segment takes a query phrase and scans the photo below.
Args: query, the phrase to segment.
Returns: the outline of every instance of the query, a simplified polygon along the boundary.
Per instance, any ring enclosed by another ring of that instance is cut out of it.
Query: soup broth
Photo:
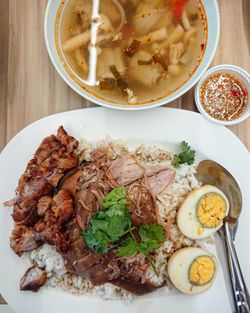
[[[136,105],[158,100],[172,93],[182,86],[194,73],[201,60],[205,50],[207,37],[207,23],[202,3],[198,0],[88,0],[70,0],[63,1],[59,10],[56,25],[56,38],[58,50],[67,70],[71,75],[84,89],[98,97],[114,103]]]

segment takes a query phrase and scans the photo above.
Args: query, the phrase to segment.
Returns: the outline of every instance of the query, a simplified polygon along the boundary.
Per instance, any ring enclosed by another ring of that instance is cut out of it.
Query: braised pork
[[[93,285],[101,285],[107,282],[111,282],[115,279],[119,277],[120,273],[119,264],[119,258],[114,250],[110,250],[109,252],[104,255],[100,262],[93,266],[87,271],[86,275],[87,277]]]
[[[134,294],[139,296],[144,295],[148,293],[152,292],[160,287],[161,286],[157,286],[148,281],[146,281],[143,283],[141,283],[138,276],[134,275],[135,276],[127,275],[126,276],[120,275],[119,278],[113,280],[112,283],[114,285],[121,288],[126,290]]]
[[[127,196],[129,200],[129,203],[127,207],[129,212],[130,212],[133,225],[139,227],[144,224],[151,224],[156,223],[156,202],[155,197],[148,183],[147,179],[143,179],[134,183],[129,186]]]

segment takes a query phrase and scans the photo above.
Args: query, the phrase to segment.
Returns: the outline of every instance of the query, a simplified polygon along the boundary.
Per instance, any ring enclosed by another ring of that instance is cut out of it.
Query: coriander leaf
[[[89,224],[89,228],[91,228],[94,232],[99,230],[106,231],[108,229],[109,223],[109,217],[102,211],[98,211],[100,212],[95,213],[90,220]]]
[[[160,275],[159,274],[154,264],[149,255],[149,253],[159,248],[162,243],[166,240],[165,231],[161,225],[153,224],[145,224],[139,228],[139,233],[141,241],[140,243],[136,241],[136,238],[128,237],[125,242],[122,246],[118,248],[117,252],[119,256],[134,256],[138,253],[143,253],[157,276]]]
[[[120,186],[112,190],[107,196],[103,198],[103,205],[104,209],[106,209],[116,205],[126,206],[127,202],[126,199],[126,195],[127,191],[125,187]]]
[[[123,217],[119,216],[113,216],[111,219],[110,217],[108,233],[111,239],[111,242],[115,242],[118,240],[123,236],[130,224],[131,218],[129,213],[127,212],[126,212]]]
[[[162,243],[166,240],[165,232],[162,226],[161,225],[151,224],[147,224],[140,227],[139,232],[141,238],[141,242],[139,245],[139,251],[145,255],[159,248]]]
[[[126,210],[127,201],[126,200],[124,201],[119,201],[119,203],[113,204],[106,212],[107,215],[111,217],[114,216],[121,216],[123,215],[125,210]]]
[[[84,238],[87,245],[90,250],[100,254],[108,251],[110,243],[115,243],[119,241],[122,236],[133,229],[131,226],[131,217],[126,207],[127,203],[126,196],[126,189],[123,187],[119,187],[112,190],[103,200],[103,205],[104,209],[95,213],[91,218],[89,222],[88,229],[81,232],[81,236]]]
[[[125,242],[123,246],[119,247],[117,251],[118,255],[122,257],[123,256],[131,256],[131,257],[135,256],[138,252],[138,244],[135,239],[131,238],[133,237],[128,237]]]
[[[181,158],[176,154],[175,154],[172,161],[172,165],[173,167],[178,168],[180,166],[181,162]]]
[[[181,144],[181,148],[182,152],[178,154],[175,154],[172,161],[172,165],[176,168],[178,168],[181,164],[185,164],[186,163],[189,165],[193,164],[195,160],[195,151],[191,149],[187,142],[183,141]]]
[[[145,255],[159,248],[160,246],[166,239],[165,233],[163,228],[161,225],[153,224],[146,224],[142,226],[141,226],[139,230],[140,239],[141,239],[140,243],[135,240],[134,238],[130,237],[128,237],[125,243],[122,247],[118,248],[118,254],[122,253],[121,257],[122,256],[128,255],[130,256],[135,254],[138,252],[142,253]]]
[[[99,254],[101,254],[107,252],[108,248],[108,245],[110,241],[108,236],[100,231],[98,231],[94,233],[93,232],[90,228],[89,230],[80,232],[81,235],[85,240],[90,250]]]

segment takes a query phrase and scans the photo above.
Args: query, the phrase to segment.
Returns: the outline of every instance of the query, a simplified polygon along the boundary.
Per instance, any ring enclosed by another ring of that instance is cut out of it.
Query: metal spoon
[[[231,286],[233,294],[235,308],[235,312],[240,313],[250,313],[250,297],[240,266],[236,252],[234,243],[234,239],[239,217],[242,209],[242,195],[238,183],[230,173],[223,167],[214,161],[209,160],[205,160],[200,162],[197,168],[197,179],[204,184],[210,184],[216,186],[225,193],[229,201],[230,208],[229,213],[224,222],[224,224],[220,231],[224,240],[227,253],[227,258],[229,270]]]

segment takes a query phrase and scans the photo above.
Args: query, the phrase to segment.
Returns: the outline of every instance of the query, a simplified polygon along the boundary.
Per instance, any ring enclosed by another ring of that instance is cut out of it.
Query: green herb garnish
[[[133,233],[135,227],[131,226],[131,216],[127,209],[126,189],[123,187],[117,187],[110,192],[107,196],[103,198],[103,210],[99,211],[92,216],[89,222],[88,229],[80,232],[90,250],[99,254],[102,254],[108,251],[110,247],[120,244],[122,241],[122,237],[129,233],[132,234],[124,242],[122,246],[118,247],[117,252],[119,256],[134,256],[138,253],[144,254],[157,276],[158,273],[148,253],[150,253],[159,248],[166,238],[164,230],[162,226],[155,224],[146,224],[140,227],[138,232],[140,237],[140,242],[137,241]]]
[[[166,240],[166,236],[163,228],[161,225],[151,224],[145,224],[139,228],[140,242],[137,242],[136,238],[128,237],[123,246],[119,247],[117,251],[119,256],[134,256],[138,253],[144,254],[147,259],[152,267],[156,275],[159,275],[148,253],[150,253],[159,248],[162,243]]]
[[[107,252],[111,244],[117,243],[121,237],[134,229],[134,227],[131,227],[131,217],[126,207],[128,203],[126,197],[126,189],[123,187],[117,187],[110,192],[103,200],[103,210],[99,211],[92,216],[89,223],[87,231],[81,231],[81,235],[85,240],[87,245],[90,250],[100,254]]]
[[[193,164],[195,160],[195,156],[196,152],[193,150],[191,148],[188,144],[187,142],[183,141],[181,144],[181,146],[182,152],[178,154],[175,154],[173,159],[172,161],[172,165],[176,168],[178,168],[181,164],[185,164],[186,163],[189,165]]]
[[[127,199],[126,198],[126,192],[127,192],[125,188],[120,186],[112,190],[107,196],[103,198],[103,208],[107,210],[108,209],[107,213],[111,214],[118,215],[122,214],[126,208],[126,206],[128,203]]]

